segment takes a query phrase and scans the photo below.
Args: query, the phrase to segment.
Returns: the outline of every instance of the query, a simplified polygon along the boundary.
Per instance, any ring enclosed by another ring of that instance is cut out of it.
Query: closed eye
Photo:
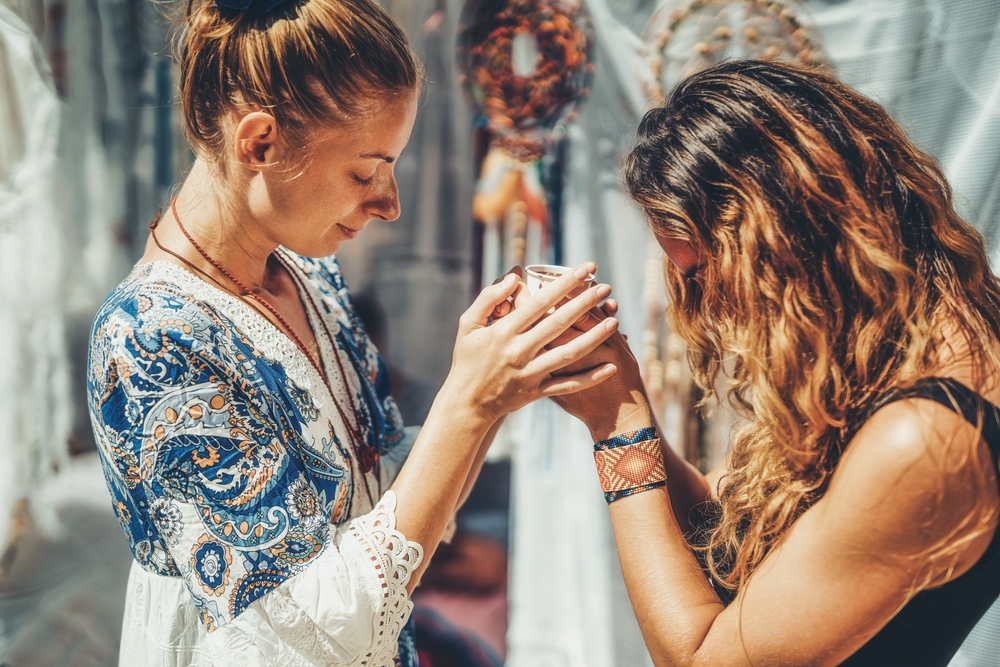
[[[371,185],[374,179],[375,175],[374,172],[371,177],[365,178],[355,175],[353,175],[354,180],[361,186],[367,186]]]

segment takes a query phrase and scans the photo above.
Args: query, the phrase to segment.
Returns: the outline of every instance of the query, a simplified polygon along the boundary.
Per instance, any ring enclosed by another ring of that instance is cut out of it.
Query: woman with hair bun
[[[981,236],[955,213],[950,189],[938,165],[912,145],[882,108],[820,71],[769,61],[732,61],[692,74],[643,119],[623,172],[629,192],[642,207],[667,258],[668,320],[688,344],[693,375],[706,396],[728,383],[730,399],[744,413],[722,468],[705,477],[660,443],[634,360],[618,334],[579,367],[612,361],[619,373],[601,387],[557,400],[590,427],[628,590],[654,664],[692,667],[837,665],[891,667],[945,666],[1000,592],[998,456],[1000,452],[1000,285],[988,265]]]
[[[374,219],[392,221],[400,212],[393,166],[407,143],[416,112],[421,72],[401,30],[374,0],[190,0],[180,46],[181,96],[187,132],[197,159],[169,209],[153,223],[144,258],[101,307],[92,331],[89,370],[90,411],[113,503],[134,555],[123,629],[120,664],[144,666],[415,665],[409,595],[473,480],[499,418],[533,400],[589,388],[615,373],[608,363],[571,375],[556,372],[591,352],[616,330],[616,320],[600,323],[587,313],[610,294],[610,286],[593,286],[561,307],[559,318],[544,315],[585,281],[595,265],[583,264],[512,314],[507,300],[521,289],[516,274],[483,291],[460,321],[452,368],[418,436],[403,428],[382,360],[359,324],[333,253]]]

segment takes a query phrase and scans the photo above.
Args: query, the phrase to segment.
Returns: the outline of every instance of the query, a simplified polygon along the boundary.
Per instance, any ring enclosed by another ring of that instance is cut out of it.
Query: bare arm
[[[703,474],[691,464],[676,454],[664,439],[661,443],[667,477],[671,482],[668,487],[672,511],[682,533],[689,535],[693,529],[697,528],[698,514],[695,510],[707,504],[718,500],[716,489],[724,464],[708,475]]]
[[[939,585],[967,570],[986,549],[992,534],[979,535],[957,559],[934,563],[931,558],[943,545],[958,544],[972,533],[954,529],[963,519],[983,509],[983,499],[972,492],[978,472],[968,464],[970,447],[986,448],[966,422],[944,407],[918,400],[896,403],[877,413],[851,443],[824,498],[802,515],[747,582],[732,605],[723,607],[689,549],[674,514],[670,495],[660,489],[620,499],[609,506],[625,582],[655,665],[709,666],[792,665],[837,665],[860,648],[887,623],[913,592],[929,585]],[[638,421],[616,422],[605,435],[641,428]],[[989,507],[996,508],[998,502],[995,478],[990,488]],[[991,461],[987,452],[977,460]]]
[[[573,397],[553,399],[586,423],[597,440],[597,431],[613,430],[615,422],[642,423],[647,426],[654,423],[648,400],[638,370],[638,365],[623,336],[616,336],[601,345],[590,356],[565,371],[570,372],[603,363],[614,363],[621,371],[601,388],[579,392]],[[682,532],[689,535],[699,518],[696,508],[718,500],[717,486],[725,468],[725,463],[707,476],[674,452],[667,442],[663,441],[661,446],[666,471],[671,483],[668,488],[673,513]],[[610,300],[601,307],[593,309],[573,326],[577,329],[586,331],[618,312],[618,305],[614,300]],[[609,411],[609,399],[617,408]],[[555,342],[567,340],[570,336],[565,336]]]
[[[477,481],[480,474],[489,450],[498,432],[506,418],[505,415],[495,422],[487,432],[480,445],[465,483],[454,511],[456,512],[464,505]]]

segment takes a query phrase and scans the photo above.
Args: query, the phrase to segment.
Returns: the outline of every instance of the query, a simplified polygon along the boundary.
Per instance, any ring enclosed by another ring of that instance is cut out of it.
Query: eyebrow
[[[374,158],[382,160],[390,164],[394,162],[396,158],[385,154],[380,152],[370,152],[359,155],[362,158],[367,159]]]

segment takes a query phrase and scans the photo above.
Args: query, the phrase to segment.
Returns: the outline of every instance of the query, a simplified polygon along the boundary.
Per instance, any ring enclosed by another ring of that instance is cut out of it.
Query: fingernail
[[[608,318],[605,322],[605,326],[608,332],[613,332],[618,329],[619,321],[615,318]]]
[[[509,273],[504,277],[503,284],[506,285],[512,285],[517,278],[516,274]]]
[[[581,266],[574,271],[574,276],[579,279],[585,279],[590,275],[590,271],[585,266]]]
[[[609,365],[605,367],[605,371],[603,372],[607,375],[611,375],[614,374],[617,370],[616,366],[612,364],[609,364]]]
[[[603,299],[607,297],[611,294],[612,288],[606,284],[602,284],[597,287],[597,294],[599,298]]]

